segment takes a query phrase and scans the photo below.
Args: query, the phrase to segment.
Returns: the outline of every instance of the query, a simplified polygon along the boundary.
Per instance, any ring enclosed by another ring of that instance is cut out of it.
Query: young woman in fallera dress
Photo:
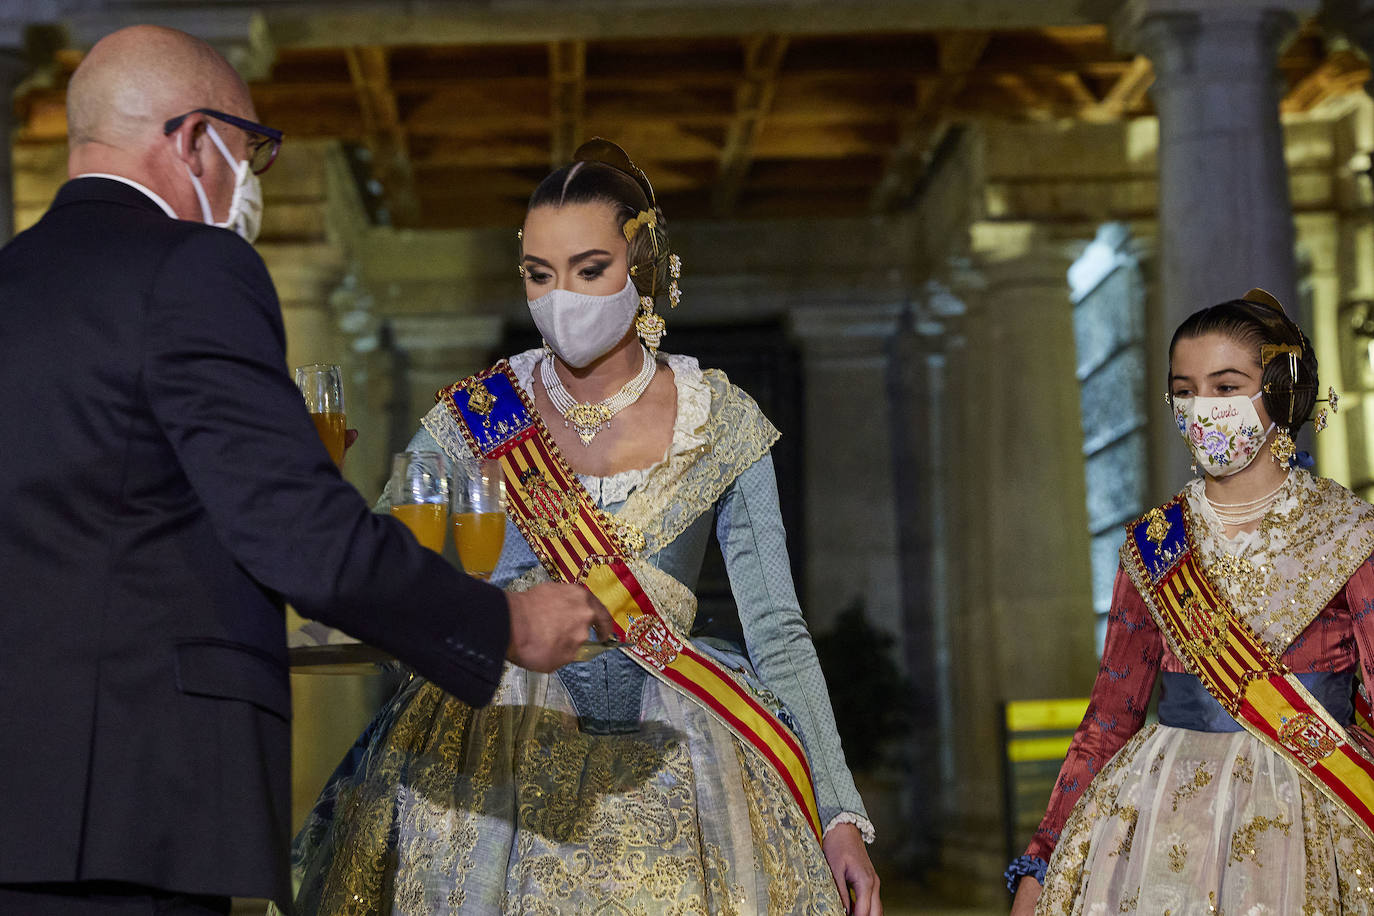
[[[814,786],[814,808],[748,735],[665,677],[655,664],[672,657],[613,649],[545,676],[508,665],[492,705],[474,710],[415,677],[386,705],[360,741],[360,752],[333,777],[293,847],[293,863],[302,913],[832,913],[881,914],[877,880],[864,847],[873,830],[844,761],[824,683],[792,584],[769,449],[778,434],[746,394],[690,357],[655,352],[663,329],[653,297],[676,298],[680,262],[669,254],[666,223],[643,173],[615,145],[595,140],[538,185],[522,231],[520,270],[533,316],[548,345],[444,390],[409,448],[445,451],[462,476],[480,473],[473,445],[501,425],[482,425],[526,398],[576,479],[568,491],[581,490],[624,546],[624,566],[664,619],[650,648],[672,643],[720,673],[715,689],[766,711],[759,727],[776,741],[799,735]],[[693,592],[713,524],[723,551],[747,645],[690,637],[695,608]],[[559,553],[534,533],[554,530],[533,517],[522,530],[512,523],[493,581],[512,590],[546,581]],[[568,504],[561,493],[522,481],[534,515]]]
[[[1014,913],[1330,914],[1374,912],[1374,739],[1353,722],[1352,679],[1374,677],[1374,508],[1330,480],[1316,478],[1293,460],[1293,436],[1318,406],[1317,364],[1310,343],[1272,296],[1254,289],[1244,297],[1197,312],[1178,328],[1170,348],[1169,399],[1201,474],[1172,501],[1128,526],[1098,678],[1043,820],[1029,848],[1008,870]],[[1155,681],[1162,680],[1158,724],[1144,725]]]

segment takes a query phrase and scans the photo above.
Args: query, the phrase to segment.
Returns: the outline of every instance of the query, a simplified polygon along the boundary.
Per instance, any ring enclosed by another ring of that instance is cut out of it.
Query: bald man
[[[606,611],[581,587],[553,584],[510,597],[453,569],[388,517],[374,515],[334,468],[286,371],[281,313],[266,269],[250,245],[262,213],[256,176],[276,155],[281,134],[259,124],[247,87],[222,57],[201,41],[172,30],[141,26],[114,33],[95,45],[73,76],[68,93],[71,177],[41,221],[0,250],[0,579],[0,914],[224,913],[232,896],[269,897],[289,909],[289,698],[282,602],[393,653],[462,700],[478,706],[491,700],[505,659],[545,672],[570,661],[592,625],[611,631]]]

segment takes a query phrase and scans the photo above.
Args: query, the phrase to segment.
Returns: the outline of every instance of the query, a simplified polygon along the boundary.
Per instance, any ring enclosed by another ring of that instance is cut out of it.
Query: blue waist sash
[[[1210,732],[1234,732],[1244,729],[1206,689],[1195,675],[1179,672],[1163,672],[1161,694],[1158,706],[1158,715],[1161,725]],[[1354,720],[1352,696],[1354,671],[1341,672],[1312,672],[1295,674],[1297,678],[1325,708],[1338,723],[1349,726]]]

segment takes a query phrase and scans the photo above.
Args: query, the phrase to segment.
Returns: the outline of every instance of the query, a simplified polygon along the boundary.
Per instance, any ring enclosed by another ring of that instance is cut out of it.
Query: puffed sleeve
[[[1143,725],[1163,654],[1163,639],[1140,595],[1123,571],[1117,571],[1100,669],[1092,689],[1089,706],[1074,735],[1042,821],[1025,853],[1012,863],[1006,874],[1009,889],[1013,891],[1021,876],[1030,875],[1043,882],[1046,866],[1070,812],[1094,776]]]
[[[1361,671],[1366,689],[1374,693],[1374,557],[1369,557],[1352,575],[1346,586],[1346,597],[1352,620],[1355,641],[1358,652]]]
[[[812,770],[822,825],[827,831],[839,822],[855,823],[868,842],[873,841],[873,829],[844,758],[824,678],[801,611],[792,580],[771,457],[766,454],[736,478],[718,503],[717,530],[733,594],[738,606],[749,656],[761,680],[782,702],[796,720]]]

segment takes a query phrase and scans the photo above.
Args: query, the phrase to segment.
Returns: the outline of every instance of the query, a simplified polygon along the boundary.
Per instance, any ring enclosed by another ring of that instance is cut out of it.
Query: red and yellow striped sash
[[[573,473],[504,360],[492,368],[442,390],[438,394],[474,454],[499,461],[505,479],[509,514],[553,580],[585,584],[608,608],[626,652],[648,672],[708,710],[775,769],[817,838],[821,829],[812,779],[803,747],[797,736],[715,661],[696,650],[688,640],[680,638],[655,607],[625,560],[630,552],[612,517],[599,509]]]
[[[1346,810],[1369,837],[1374,840],[1374,762],[1349,740],[1347,732],[1238,615],[1202,571],[1185,512],[1178,500],[1152,512],[1128,529],[1127,552],[1133,564],[1132,580],[1145,586],[1160,622],[1180,660],[1239,724],[1277,752],[1326,795]]]

